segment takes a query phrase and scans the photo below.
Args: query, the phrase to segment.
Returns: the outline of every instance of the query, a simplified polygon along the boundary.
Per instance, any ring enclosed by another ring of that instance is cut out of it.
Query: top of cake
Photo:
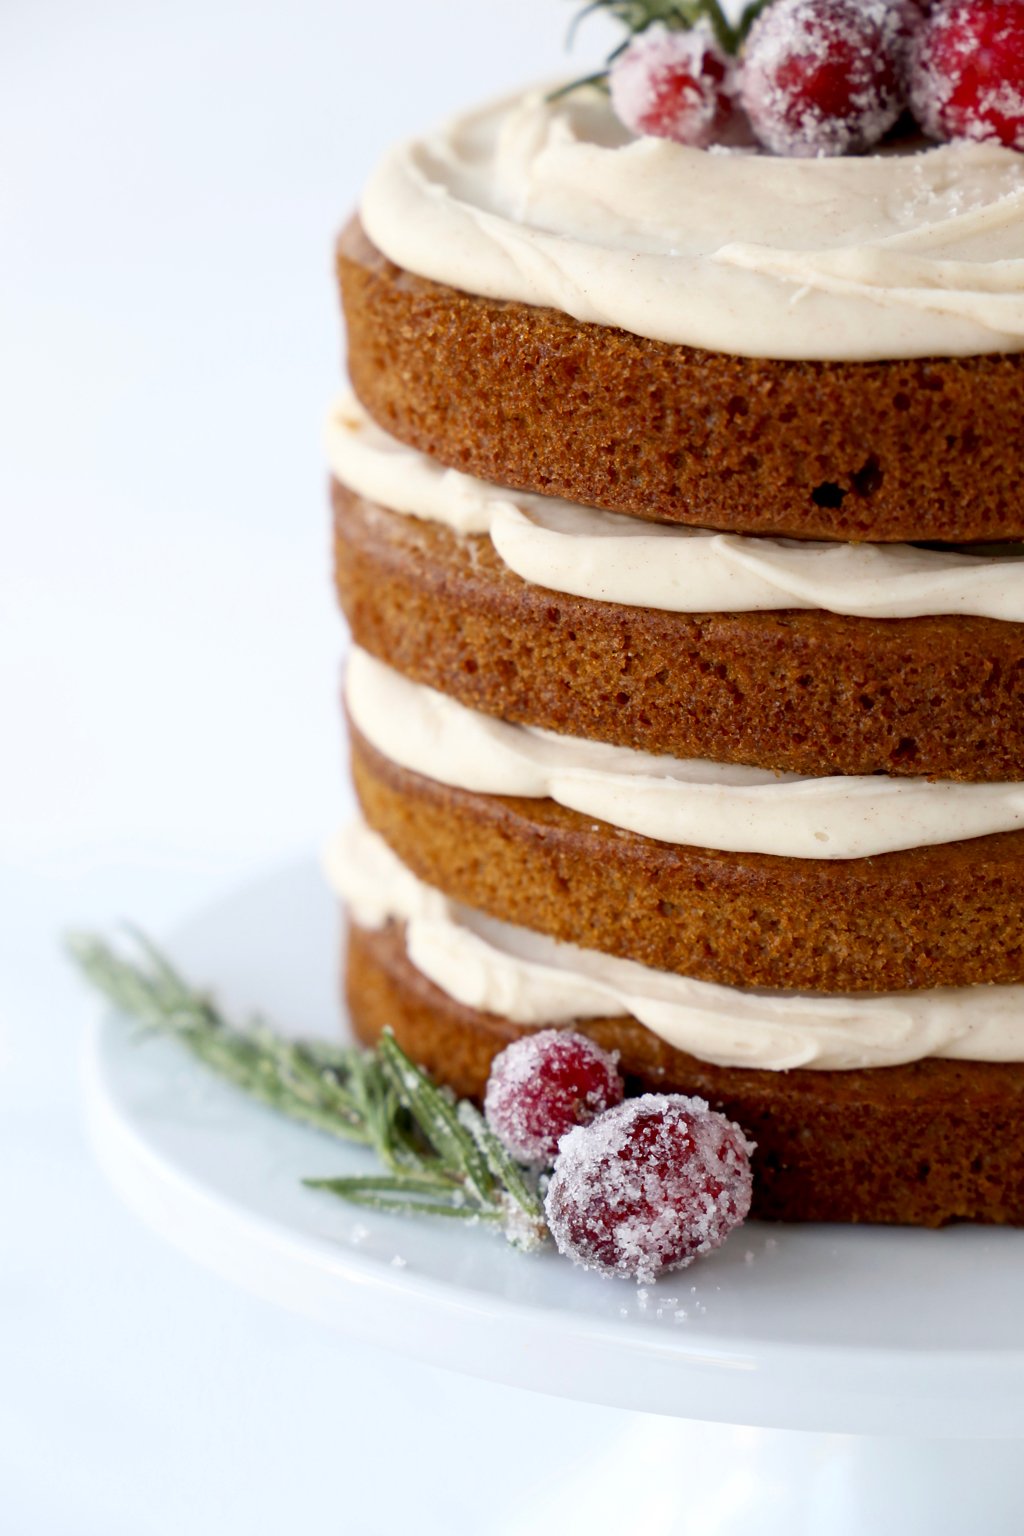
[[[929,143],[916,134],[888,133],[904,98],[860,83],[854,137],[850,112],[821,128],[821,112],[806,103],[782,139],[790,153],[768,153],[749,126],[756,115],[750,91],[716,79],[714,112],[724,99],[728,119],[717,128],[670,119],[664,112],[664,59],[658,57],[641,88],[615,86],[632,53],[662,49],[681,36],[691,51],[715,47],[706,28],[677,33],[646,26],[612,66],[612,89],[535,90],[461,115],[387,154],[366,188],[361,215],[370,238],[396,265],[480,296],[556,308],[580,320],[611,326],[659,341],[754,357],[843,360],[975,355],[1024,350],[1024,162],[1011,135],[972,119],[950,143]],[[851,0],[774,0],[754,24],[742,79],[751,78],[760,27],[769,33],[760,51],[781,70],[777,32],[807,9],[842,17]],[[1022,0],[946,0],[939,13],[996,10],[1024,20]],[[866,12],[904,18],[909,0],[869,0]],[[879,140],[871,153],[855,154],[865,136]],[[857,81],[857,59],[845,71]]]

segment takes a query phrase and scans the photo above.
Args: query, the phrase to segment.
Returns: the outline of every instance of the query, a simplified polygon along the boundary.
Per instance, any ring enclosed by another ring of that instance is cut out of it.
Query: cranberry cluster
[[[546,1030],[520,1038],[494,1059],[485,1097],[485,1113],[491,1129],[517,1161],[552,1170],[545,1201],[547,1221],[559,1251],[587,1269],[649,1281],[720,1245],[749,1212],[752,1186],[749,1156],[753,1149],[737,1126],[696,1097],[649,1094],[626,1100],[616,1059],[586,1037],[570,1031]]]
[[[666,138],[695,147],[756,141],[775,154],[794,157],[827,156],[861,152],[878,143],[908,109],[930,138],[990,141],[1024,151],[1024,0],[773,0],[754,21],[738,59],[730,58],[707,25],[676,32],[657,24],[636,35],[610,66],[609,82],[613,107],[620,120],[635,133]]]

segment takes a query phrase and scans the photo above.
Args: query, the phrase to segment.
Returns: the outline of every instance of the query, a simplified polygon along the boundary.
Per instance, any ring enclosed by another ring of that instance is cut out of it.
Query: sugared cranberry
[[[744,49],[739,96],[759,141],[776,154],[793,157],[832,156],[861,151],[876,143],[895,124],[905,103],[906,56],[913,12],[899,0],[775,0],[754,22]]]
[[[1024,150],[1024,0],[942,0],[923,23],[913,45],[911,75],[911,106],[922,128],[933,138],[995,141],[1017,150]]]
[[[672,31],[655,24],[636,36],[612,64],[609,74],[612,107],[621,122],[636,134],[664,138],[695,147],[706,147],[724,134],[732,114],[732,63],[705,24],[688,31]]]
[[[493,1060],[485,1095],[485,1116],[492,1130],[512,1156],[528,1166],[549,1167],[554,1160],[561,1138],[574,1127],[586,1124],[624,1098],[624,1083],[617,1069],[617,1057],[605,1052],[588,1038],[572,1031],[549,1029],[526,1035],[511,1044]]]
[[[547,1219],[559,1251],[583,1267],[648,1282],[718,1246],[747,1215],[751,1201],[750,1145],[737,1126],[696,1097],[651,1094],[630,1100],[563,1138],[546,1198]]]

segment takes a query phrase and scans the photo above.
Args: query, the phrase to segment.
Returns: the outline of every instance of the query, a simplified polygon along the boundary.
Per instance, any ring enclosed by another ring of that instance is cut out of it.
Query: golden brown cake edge
[[[1017,1132],[1024,1107],[1024,1066],[928,1060],[900,1067],[846,1072],[770,1072],[710,1066],[673,1049],[633,1020],[612,1017],[573,1025],[606,1049],[618,1051],[630,1090],[697,1094],[739,1123],[755,1141],[753,1216],[788,1221],[882,1222],[936,1227],[956,1220],[1024,1225],[1024,1169],[1019,1156]],[[492,1056],[527,1029],[458,1004],[422,975],[407,958],[401,925],[373,932],[350,925],[344,986],[356,1036],[371,1046],[386,1026],[412,1057],[458,1094],[481,1100]]]
[[[729,986],[833,992],[877,992],[1024,981],[1024,831],[854,860],[830,861],[723,852],[666,844],[592,820],[546,799],[519,799],[450,788],[389,761],[350,726],[352,777],[364,819],[419,878],[461,902],[505,921],[649,966]]]
[[[682,758],[694,756],[814,775],[875,773],[994,781],[1024,778],[1024,625],[967,616],[875,621],[813,611],[690,615],[648,610],[560,594],[526,582],[507,569],[486,536],[470,537],[369,503],[334,480],[335,577],[339,600],[357,644],[414,681],[453,696],[468,707],[507,720]]]
[[[348,372],[362,404],[386,431],[443,462],[494,482],[646,518],[746,533],[853,541],[936,540],[958,542],[1024,538],[1024,502],[1019,494],[1019,424],[1024,414],[1024,354],[846,363],[745,358],[671,345],[572,319],[559,311],[470,295],[400,269],[375,248],[355,217],[337,240],[336,261],[348,337]]]

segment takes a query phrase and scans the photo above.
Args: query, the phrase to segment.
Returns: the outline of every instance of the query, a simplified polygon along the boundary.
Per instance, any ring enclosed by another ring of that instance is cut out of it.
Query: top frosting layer
[[[553,307],[583,321],[613,326],[656,340],[754,357],[853,360],[968,355],[1024,350],[1024,157],[998,145],[963,143],[862,157],[787,159],[738,150],[702,151],[661,140],[629,137],[598,92],[580,91],[552,102],[541,91],[471,112],[390,151],[369,182],[361,213],[370,239],[399,266],[477,295]]]

